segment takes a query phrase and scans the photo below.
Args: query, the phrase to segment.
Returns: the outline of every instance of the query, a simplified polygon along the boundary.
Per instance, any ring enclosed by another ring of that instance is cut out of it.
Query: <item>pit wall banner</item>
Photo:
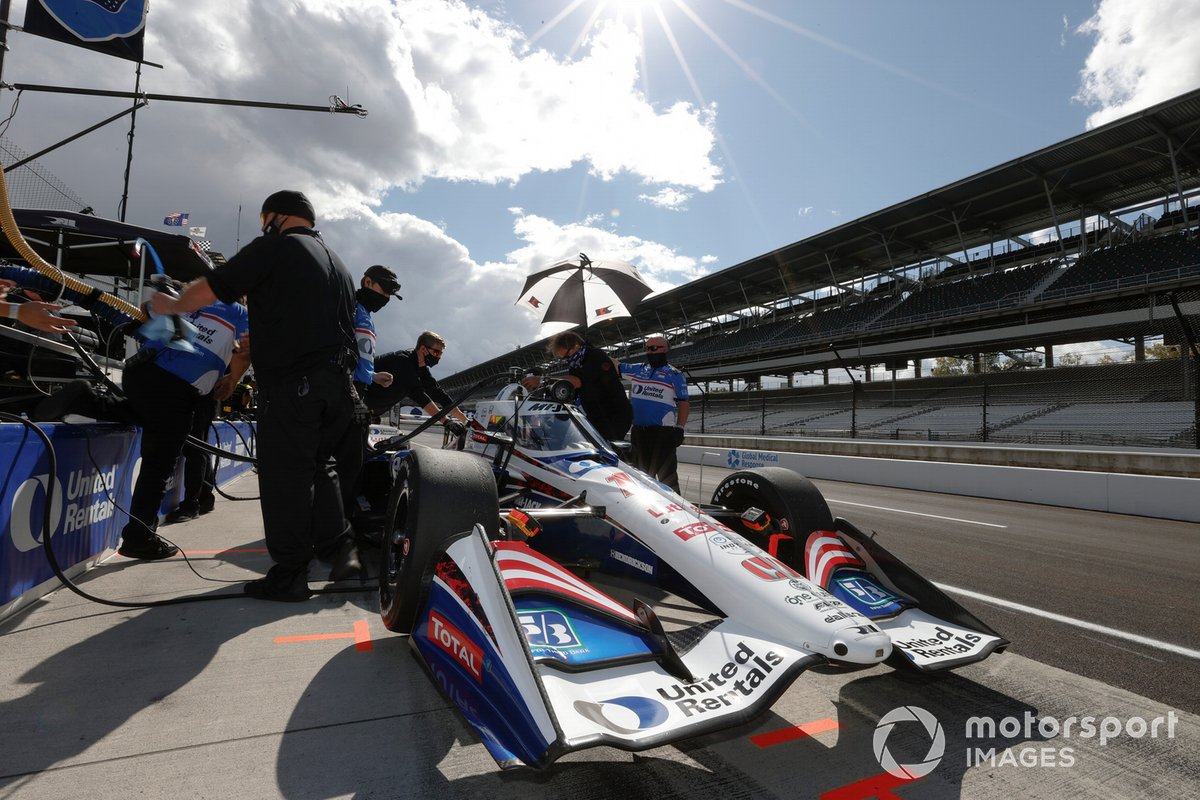
[[[140,429],[104,423],[73,425],[54,423],[41,426],[53,444],[56,460],[56,482],[50,507],[51,541],[59,564],[65,572],[119,546],[121,531],[128,519],[127,510],[140,466]],[[0,618],[20,605],[12,602],[27,594],[39,596],[59,585],[41,548],[47,491],[50,481],[49,459],[43,440],[21,423],[4,423],[0,425],[0,517]],[[221,448],[244,454],[254,447],[253,424],[217,422],[207,439]],[[159,512],[164,514],[174,509],[183,495],[182,457]],[[252,468],[252,464],[220,459],[215,480],[219,486]]]

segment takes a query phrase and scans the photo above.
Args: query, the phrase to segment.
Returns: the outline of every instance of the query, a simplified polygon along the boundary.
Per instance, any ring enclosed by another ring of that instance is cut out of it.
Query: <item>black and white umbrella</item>
[[[589,326],[610,318],[628,317],[644,297],[654,291],[644,281],[635,267],[624,262],[607,260],[593,261],[581,253],[577,260],[567,260],[530,275],[516,304],[534,309],[542,314],[543,334],[550,328],[562,330],[578,325]]]

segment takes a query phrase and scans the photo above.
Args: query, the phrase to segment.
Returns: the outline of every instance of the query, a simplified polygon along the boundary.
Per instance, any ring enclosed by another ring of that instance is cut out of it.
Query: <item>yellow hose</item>
[[[6,175],[0,169],[0,228],[17,252],[33,269],[69,289],[87,296],[95,292],[96,288],[77,279],[66,275],[39,255],[24,238],[13,215],[8,192]],[[96,303],[102,303],[131,318],[144,322],[149,318],[140,308],[109,293],[101,293],[96,299]]]

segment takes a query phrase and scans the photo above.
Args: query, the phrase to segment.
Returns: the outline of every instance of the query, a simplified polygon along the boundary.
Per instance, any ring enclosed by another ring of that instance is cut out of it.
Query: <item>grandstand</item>
[[[1189,343],[1200,326],[1200,89],[645,300],[631,318],[609,320],[586,331],[587,337],[616,355],[637,354],[645,334],[664,331],[672,342],[671,362],[687,369],[696,388],[690,430],[780,435],[1200,448],[1200,371]],[[535,342],[443,380],[452,395],[509,368],[548,365],[544,342]],[[1099,366],[1057,366],[1055,356],[1075,343],[1123,341],[1131,353],[1130,363]],[[972,374],[936,378],[924,372],[933,359],[962,358],[976,365]],[[999,360],[1005,371],[987,371],[988,353],[1037,353],[1037,366],[1019,356]],[[791,388],[775,391],[718,391],[762,384],[764,376],[777,376]],[[823,385],[796,388],[796,374],[819,375]],[[865,370],[865,379],[838,386],[837,379],[851,370]],[[891,382],[870,381],[878,366],[892,373]],[[1162,344],[1148,356],[1147,342]]]

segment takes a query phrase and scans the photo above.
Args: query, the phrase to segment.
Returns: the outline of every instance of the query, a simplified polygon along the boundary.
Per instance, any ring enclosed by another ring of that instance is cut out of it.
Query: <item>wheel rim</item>
[[[411,550],[412,540],[408,528],[409,488],[406,482],[402,495],[399,499],[391,530],[385,537],[382,552],[382,565],[379,586],[381,608],[390,609],[398,602],[399,584],[406,560]]]

